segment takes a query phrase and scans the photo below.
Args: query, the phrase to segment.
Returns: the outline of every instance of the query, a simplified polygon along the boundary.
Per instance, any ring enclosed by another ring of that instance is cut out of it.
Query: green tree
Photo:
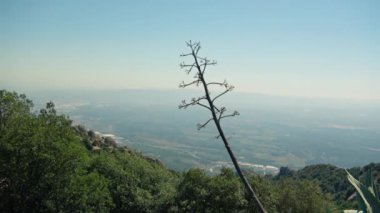
[[[0,141],[0,180],[1,184],[0,191],[0,209],[10,212],[41,211],[59,211],[65,209],[71,204],[69,199],[64,196],[70,187],[69,191],[88,191],[86,187],[91,186],[93,191],[95,186],[87,185],[73,185],[73,179],[78,178],[78,172],[83,168],[88,156],[85,148],[71,126],[71,121],[66,117],[61,115],[57,115],[52,102],[49,102],[45,108],[38,113],[32,113],[31,110],[33,105],[31,101],[27,99],[25,95],[20,95],[2,90],[0,93],[1,118]],[[87,194],[81,192],[80,197],[76,196],[76,200],[83,200]],[[73,208],[84,209],[80,206],[72,205]]]
[[[230,169],[226,168],[222,168],[221,172],[219,175],[212,177],[210,181],[208,186],[210,193],[208,198],[210,207],[214,212],[238,212],[246,209],[248,203],[245,197],[244,187],[234,172]]]
[[[210,177],[206,175],[205,171],[200,169],[191,169],[185,173],[183,179],[180,183],[178,189],[178,197],[177,197],[180,210],[184,212],[205,212],[209,207],[208,198],[209,200],[210,193],[209,189]]]
[[[108,212],[115,207],[109,190],[108,189],[109,183],[110,181],[102,176],[95,172],[88,173],[84,171],[71,176],[67,184],[63,190],[59,190],[54,196],[57,200],[63,201],[58,205],[54,199],[51,199],[53,196],[45,200],[44,204],[49,211],[74,212]]]
[[[323,194],[317,183],[312,181],[306,180],[294,180],[289,178],[281,180],[277,186],[279,190],[279,200],[277,208],[279,212],[305,213],[319,213],[326,212],[326,209],[334,209],[334,206],[327,195]]]
[[[115,208],[111,211],[116,212],[167,212],[174,202],[176,183],[178,179],[176,175],[168,170],[160,164],[147,161],[144,157],[134,152],[120,151],[111,152],[103,151],[99,154],[93,156],[93,161],[90,166],[89,171],[97,172],[104,177],[109,180],[109,190],[115,204]]]
[[[249,177],[250,183],[256,190],[258,196],[266,208],[268,212],[278,212],[277,209],[278,200],[279,192],[277,187],[271,180],[261,176],[257,175],[252,175]],[[249,203],[249,206],[253,204]],[[252,207],[248,208],[252,210]]]

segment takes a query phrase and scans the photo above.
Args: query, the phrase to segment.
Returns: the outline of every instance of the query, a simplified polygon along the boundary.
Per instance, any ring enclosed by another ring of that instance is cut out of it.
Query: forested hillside
[[[316,182],[321,188],[323,192],[332,195],[336,203],[342,208],[352,208],[356,207],[355,190],[353,186],[349,183],[345,169],[337,167],[333,165],[325,164],[319,164],[317,165],[311,165],[301,169],[297,171],[293,171],[286,167],[280,168],[280,173],[274,178],[277,180],[283,178],[291,178],[297,180],[312,180]],[[371,163],[361,168],[357,167],[352,168],[347,170],[353,175],[363,182],[364,182],[364,178],[367,172],[372,171],[372,174],[379,185],[380,175],[380,163]]]
[[[74,126],[69,118],[56,112],[53,102],[47,103],[46,108],[34,112],[32,101],[24,95],[1,90],[0,95],[0,211],[5,212],[252,212],[253,206],[247,198],[243,186],[233,171],[225,168],[217,176],[208,176],[204,170],[194,168],[182,173],[170,170],[158,160],[152,159],[125,147],[117,147],[112,141],[99,138],[90,131]],[[317,212],[336,211],[343,207],[355,207],[355,201],[345,201],[354,191],[346,180],[344,170],[330,165],[315,165],[296,171],[283,168],[277,177],[264,177],[249,173],[249,180],[255,189],[268,212]],[[357,177],[367,170],[355,168],[349,171]],[[379,164],[372,164],[368,166],[379,171]]]

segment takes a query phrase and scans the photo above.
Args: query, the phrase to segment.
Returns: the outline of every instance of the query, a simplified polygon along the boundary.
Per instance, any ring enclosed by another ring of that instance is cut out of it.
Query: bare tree
[[[205,71],[208,66],[216,65],[216,61],[204,57],[200,57],[198,54],[201,47],[199,42],[194,43],[190,41],[191,42],[186,42],[191,51],[190,53],[185,54],[181,54],[181,57],[192,57],[193,62],[189,64],[182,62],[180,65],[181,69],[184,69],[187,74],[195,73],[193,81],[188,83],[182,81],[179,87],[184,88],[193,85],[203,87],[205,95],[200,97],[193,98],[188,102],[184,99],[179,106],[180,109],[185,109],[188,107],[197,105],[207,109],[211,112],[211,118],[205,122],[197,125],[199,131],[212,121],[214,121],[219,134],[216,138],[221,138],[239,176],[251,198],[252,198],[258,211],[262,213],[266,212],[262,204],[243,173],[234,154],[233,153],[221,126],[221,120],[225,118],[240,115],[237,111],[228,114],[226,107],[217,107],[214,102],[221,97],[234,89],[234,87],[226,82],[228,81],[220,82],[207,82],[205,79]],[[220,86],[224,90],[212,98],[209,88],[211,86]]]

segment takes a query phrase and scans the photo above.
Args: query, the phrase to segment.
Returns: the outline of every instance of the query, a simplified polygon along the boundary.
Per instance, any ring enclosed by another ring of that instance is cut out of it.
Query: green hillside
[[[336,202],[342,207],[351,208],[355,206],[356,199],[352,197],[355,192],[354,188],[349,182],[346,177],[347,175],[346,171],[343,168],[339,168],[333,165],[325,164],[320,164],[318,165],[311,165],[292,173],[291,177],[294,179],[305,180],[309,180],[316,181],[321,188],[323,192],[331,194]],[[367,172],[371,170],[373,175],[377,181],[380,176],[380,163],[372,163],[361,168],[357,167],[349,169],[347,169],[351,174],[360,180],[363,180]]]
[[[209,176],[204,170],[194,168],[182,173],[170,170],[158,160],[148,157],[124,147],[119,147],[109,138],[96,135],[82,127],[74,126],[69,118],[56,112],[53,102],[47,103],[46,107],[37,112],[33,112],[33,103],[22,94],[0,90],[0,212],[253,212],[252,202],[248,200],[241,182],[232,170],[224,168],[219,175]],[[278,177],[266,177],[248,173],[248,178],[268,212],[317,212],[336,211],[344,205],[354,207],[355,203],[343,201],[354,191],[348,185],[342,169],[327,165],[307,166],[299,171],[283,170]],[[358,177],[363,172],[358,168],[349,171]],[[370,166],[379,170],[379,164],[371,164]]]

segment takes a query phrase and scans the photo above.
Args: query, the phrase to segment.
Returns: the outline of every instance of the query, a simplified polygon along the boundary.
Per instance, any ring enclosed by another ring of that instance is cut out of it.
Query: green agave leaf
[[[371,168],[369,168],[366,173],[365,177],[365,181],[364,183],[367,187],[371,187],[372,185],[372,175],[371,175],[372,173]]]
[[[366,175],[365,184],[370,192],[372,192],[376,199],[377,200],[380,202],[379,198],[378,189],[372,175],[372,170],[371,168],[367,171]]]
[[[375,182],[373,182],[373,188],[375,192],[375,194],[374,192],[376,199],[377,197],[378,202],[380,200],[379,195],[379,189],[377,187]]]
[[[375,191],[376,193],[374,186],[375,186],[372,175],[372,171],[370,167],[366,173],[365,179],[365,183],[364,183],[368,190],[376,197],[377,197]]]
[[[347,177],[349,181],[354,187],[364,202],[366,207],[367,207],[367,212],[370,213],[380,213],[380,203],[376,198],[374,194],[364,185],[357,180],[347,171]]]
[[[356,199],[358,203],[358,209],[360,210],[364,210],[361,212],[366,213],[367,213],[367,207],[365,202],[362,197],[361,195],[360,197],[358,192],[356,198]]]

